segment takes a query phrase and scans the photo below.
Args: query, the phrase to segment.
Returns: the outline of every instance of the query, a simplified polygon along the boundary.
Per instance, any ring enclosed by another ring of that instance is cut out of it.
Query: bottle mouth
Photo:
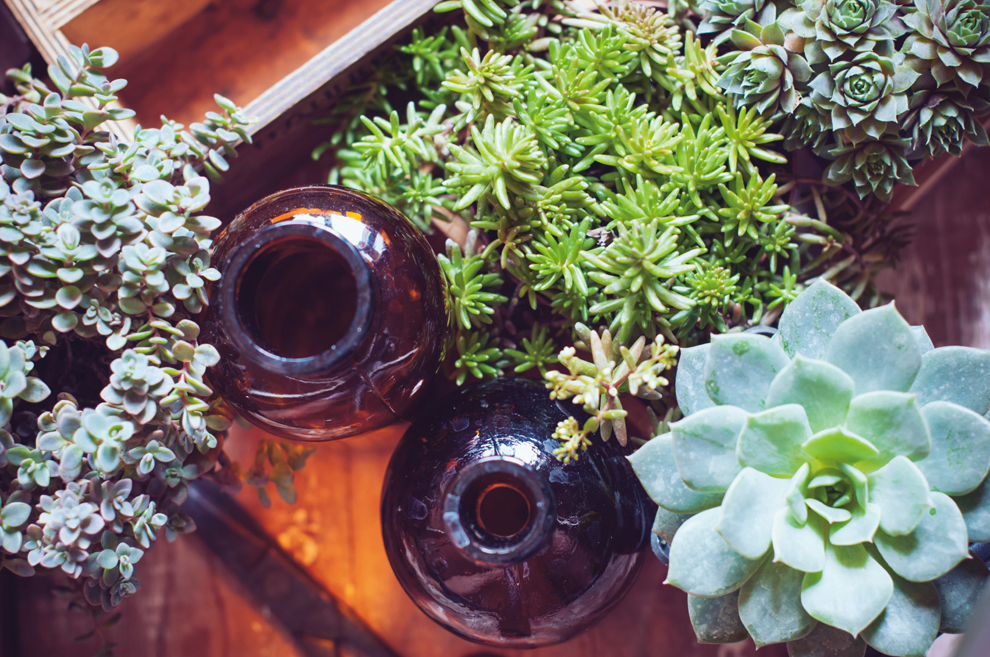
[[[548,481],[530,466],[509,457],[489,457],[468,465],[457,474],[445,499],[443,516],[445,529],[453,544],[475,562],[487,565],[503,567],[524,561],[539,552],[545,544],[554,526],[556,514],[554,496]]]
[[[373,296],[370,269],[354,245],[324,226],[302,223],[284,223],[261,229],[233,251],[220,288],[221,315],[234,345],[244,357],[265,369],[285,374],[305,375],[322,372],[348,356],[367,335],[372,314]]]

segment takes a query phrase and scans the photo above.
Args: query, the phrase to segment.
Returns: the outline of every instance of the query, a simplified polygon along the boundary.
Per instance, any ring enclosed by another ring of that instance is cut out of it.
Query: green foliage
[[[18,91],[14,97],[0,97],[0,317],[0,424],[0,525],[4,567],[27,577],[37,568],[58,569],[84,582],[85,600],[109,609],[139,588],[134,566],[163,530],[170,538],[195,527],[179,510],[190,480],[209,472],[220,479],[233,477],[233,470],[217,464],[229,416],[205,381],[206,370],[220,360],[215,347],[198,342],[199,326],[190,318],[207,304],[205,284],[220,277],[210,264],[211,233],[221,222],[201,213],[209,201],[210,179],[218,179],[238,142],[251,140],[245,128],[251,122],[227,99],[216,97],[220,110],[188,128],[167,120],[160,128],[137,128],[132,142],[120,140],[108,131],[108,122],[130,118],[134,112],[112,107],[125,81],[108,79],[102,71],[118,58],[112,49],[74,48],[47,71],[55,89],[32,77],[29,67],[8,72]],[[17,405],[44,403],[51,393],[47,385],[30,373],[50,349],[81,338],[101,341],[112,358],[107,384],[88,408],[65,392],[40,416]]]
[[[853,180],[860,199],[875,194],[888,201],[894,183],[914,184],[909,162],[946,153],[959,154],[965,142],[988,143],[980,118],[988,113],[986,67],[990,62],[990,23],[985,6],[973,0],[918,0],[914,3],[883,0],[786,0],[782,3],[705,1],[699,33],[716,35],[713,42],[728,50],[718,61],[727,66],[718,81],[737,108],[752,107],[774,123],[781,122],[789,151],[810,146],[817,155],[837,161],[854,152],[871,161],[869,176],[853,176],[844,162],[831,167],[822,179],[831,185]]]
[[[984,502],[968,503],[964,497],[984,488],[990,465],[990,424],[984,416],[990,407],[990,351],[958,347],[934,348],[921,327],[910,327],[891,305],[862,311],[850,297],[821,279],[802,292],[783,312],[775,339],[746,334],[725,335],[685,352],[677,381],[677,398],[692,401],[686,416],[629,458],[646,489],[665,511],[689,515],[671,539],[669,582],[695,596],[715,597],[738,594],[738,607],[719,621],[728,628],[742,623],[757,645],[800,640],[819,623],[845,636],[847,646],[833,655],[863,654],[855,636],[887,655],[924,655],[940,628],[939,587],[956,587],[962,578],[985,582],[989,573],[980,563],[974,573],[966,562],[969,540],[981,540],[990,530]],[[947,611],[953,624],[974,611],[971,599]]]

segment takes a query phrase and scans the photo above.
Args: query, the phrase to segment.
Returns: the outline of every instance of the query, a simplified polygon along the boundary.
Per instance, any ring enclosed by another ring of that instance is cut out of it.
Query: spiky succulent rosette
[[[956,79],[965,85],[978,86],[984,76],[984,65],[990,64],[990,21],[984,5],[973,0],[914,0],[916,10],[905,14],[904,21],[912,30],[901,49],[907,54],[906,64],[920,74],[928,70],[936,82],[941,85]]]
[[[731,40],[738,50],[731,51],[719,59],[719,63],[728,66],[717,83],[732,96],[736,105],[754,106],[762,114],[768,111],[774,113],[778,108],[788,114],[793,113],[798,104],[799,97],[796,84],[807,82],[811,76],[811,70],[803,56],[785,48],[785,32],[777,22],[762,27],[753,21],[747,21],[742,29],[731,30]]]
[[[772,2],[764,0],[704,0],[699,3],[699,8],[706,13],[698,29],[699,34],[716,33],[715,43],[720,43],[730,38],[731,29],[743,27],[747,21],[763,23],[768,13],[775,15],[775,8]]]
[[[853,180],[858,195],[863,198],[872,193],[884,202],[889,202],[892,197],[894,186],[898,182],[909,185],[916,185],[911,166],[907,159],[909,140],[886,135],[882,139],[864,141],[857,144],[838,145],[827,152],[826,156],[835,160],[823,174],[825,183],[839,185]]]
[[[905,120],[905,126],[911,128],[912,142],[912,157],[936,157],[947,153],[957,156],[961,155],[965,140],[983,146],[990,144],[986,130],[977,117],[985,115],[990,109],[990,103],[973,92],[968,98],[958,90],[941,88],[934,91],[922,91],[912,95],[910,111]]]
[[[897,8],[894,4],[881,0],[799,0],[794,3],[801,9],[786,12],[787,19],[796,34],[805,39],[805,54],[812,65],[838,60],[847,50],[856,53],[876,51],[887,57],[892,53],[893,40],[903,33],[903,26],[894,18]]]
[[[960,600],[973,600],[989,574],[980,560],[968,560],[968,541],[990,540],[990,422],[983,416],[990,408],[990,351],[959,347],[934,348],[921,327],[910,327],[892,305],[863,311],[842,291],[819,279],[787,306],[774,339],[752,334],[717,335],[710,344],[683,350],[678,368],[675,394],[686,417],[630,457],[638,477],[661,508],[654,531],[671,542],[668,582],[688,592],[690,616],[701,641],[735,642],[750,634],[758,646],[787,641],[790,655],[862,656],[866,643],[891,656],[922,656],[940,631],[959,632],[971,608]]]
[[[810,82],[812,91],[810,95],[812,102],[824,111],[830,111],[832,130],[841,130],[850,141],[857,143],[871,137],[878,140],[887,130],[896,131],[898,118],[907,112],[909,105],[906,93],[910,85],[910,80],[903,70],[898,71],[895,61],[872,52],[863,52],[849,59],[833,62]]]

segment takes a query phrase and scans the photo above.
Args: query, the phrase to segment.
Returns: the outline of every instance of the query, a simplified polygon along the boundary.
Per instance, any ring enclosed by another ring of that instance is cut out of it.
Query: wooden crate
[[[136,110],[138,123],[156,125],[161,114],[185,124],[202,119],[204,112],[216,109],[213,93],[225,95],[260,119],[253,129],[260,132],[354,62],[402,30],[436,4],[435,0],[196,0],[4,0],[49,64],[69,52],[69,45],[112,46],[122,57],[110,74],[127,79],[130,85],[120,93],[121,105]]]

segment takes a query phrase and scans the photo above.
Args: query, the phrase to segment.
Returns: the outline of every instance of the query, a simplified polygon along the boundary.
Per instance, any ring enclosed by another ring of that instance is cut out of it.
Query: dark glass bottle
[[[317,186],[285,190],[261,200],[236,218],[216,239],[213,262],[223,275],[210,291],[211,304],[202,323],[203,339],[217,346],[222,361],[208,373],[214,388],[246,418],[267,431],[288,438],[313,441],[337,439],[378,428],[404,418],[423,397],[442,360],[448,320],[446,288],[438,263],[424,236],[395,209],[370,196],[341,187]]]
[[[656,509],[639,484],[617,441],[603,442],[596,436],[592,447],[575,462],[564,465],[551,454],[559,444],[551,437],[557,424],[574,411],[573,403],[551,401],[544,386],[530,380],[498,379],[453,394],[437,404],[441,411],[418,419],[409,428],[390,460],[383,491],[382,519],[385,548],[395,574],[410,597],[433,620],[470,641],[508,648],[528,648],[558,643],[591,626],[621,599],[642,563]]]

